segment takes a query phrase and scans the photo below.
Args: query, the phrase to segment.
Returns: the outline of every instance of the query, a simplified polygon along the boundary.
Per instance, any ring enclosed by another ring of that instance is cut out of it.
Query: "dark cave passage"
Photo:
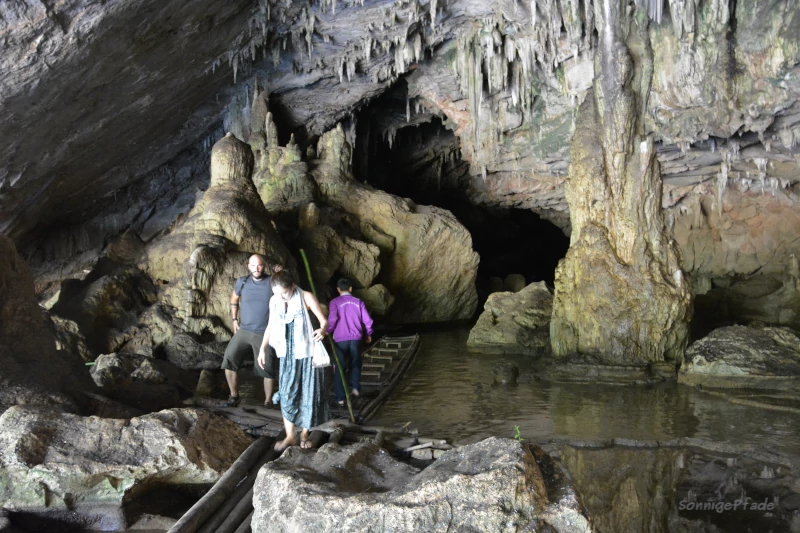
[[[409,199],[418,204],[437,206],[451,211],[472,235],[474,249],[481,255],[477,283],[480,296],[485,299],[489,278],[520,274],[526,278],[527,283],[544,281],[552,287],[555,268],[569,247],[569,238],[556,226],[530,210],[474,205],[467,196],[470,184],[469,164],[461,159],[459,139],[445,125],[446,117],[410,113],[415,104],[407,103],[404,89],[391,91],[360,112],[356,119],[356,140],[353,157],[355,178],[392,194]]]

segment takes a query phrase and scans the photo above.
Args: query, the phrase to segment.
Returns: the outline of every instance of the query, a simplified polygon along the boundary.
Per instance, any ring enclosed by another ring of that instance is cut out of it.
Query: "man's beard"
[[[255,271],[257,272],[251,272],[252,277],[257,280],[264,278],[264,274],[263,270],[262,272]]]

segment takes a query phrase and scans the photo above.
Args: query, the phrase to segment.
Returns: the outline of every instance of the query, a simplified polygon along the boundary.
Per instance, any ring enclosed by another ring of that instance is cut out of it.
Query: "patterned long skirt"
[[[312,358],[295,359],[294,348],[294,322],[286,325],[286,356],[280,360],[279,385],[280,395],[280,403],[282,414],[289,422],[306,429],[314,427],[330,420],[330,413],[327,396],[326,372],[324,368],[314,368],[312,364]]]

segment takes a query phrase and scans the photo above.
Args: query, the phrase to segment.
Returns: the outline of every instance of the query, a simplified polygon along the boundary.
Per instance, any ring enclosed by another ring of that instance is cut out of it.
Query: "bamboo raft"
[[[389,397],[410,365],[419,349],[420,342],[419,334],[408,336],[384,336],[366,350],[362,355],[361,394],[359,398],[351,397],[357,422],[362,424],[371,418]],[[348,414],[346,409],[334,404],[332,411],[334,417],[348,418]]]
[[[264,436],[258,438],[234,463],[211,489],[169,529],[168,533],[251,533],[251,523],[253,512],[252,502],[255,480],[261,467],[281,455],[273,449],[274,443],[286,435],[281,431],[275,438]],[[419,437],[416,431],[408,429],[408,424],[399,428],[361,426],[340,421],[331,421],[312,431],[310,435],[313,447],[308,453],[314,453],[323,443],[344,445],[366,441],[372,441],[396,456],[430,462],[454,447],[442,439]]]

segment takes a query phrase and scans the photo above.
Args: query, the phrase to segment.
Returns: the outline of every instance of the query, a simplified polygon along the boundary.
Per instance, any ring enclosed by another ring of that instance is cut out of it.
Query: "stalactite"
[[[723,196],[728,183],[728,165],[724,160],[721,164],[721,168],[719,173],[717,175],[717,183],[718,205],[718,212],[720,216],[722,216],[723,210]]]
[[[429,7],[430,5],[430,9],[431,29],[435,31],[435,27],[437,12],[436,14],[437,8],[437,0],[430,0]]]

